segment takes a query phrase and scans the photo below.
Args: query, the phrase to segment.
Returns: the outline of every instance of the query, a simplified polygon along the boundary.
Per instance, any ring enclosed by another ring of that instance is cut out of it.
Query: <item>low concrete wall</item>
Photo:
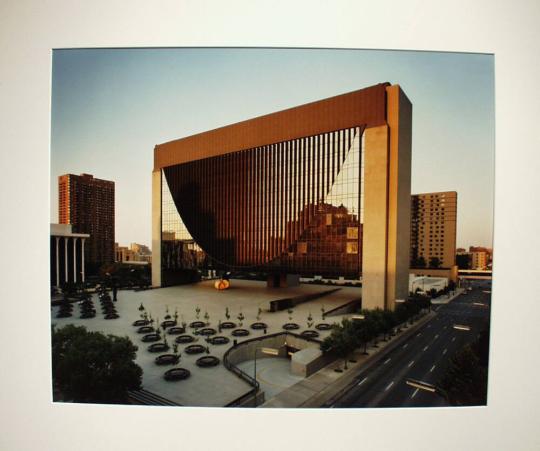
[[[409,274],[414,274],[418,276],[444,277],[457,283],[458,273],[458,266],[454,266],[450,268],[410,268]]]
[[[299,376],[308,377],[334,360],[336,358],[328,354],[324,354],[319,349],[311,348],[307,348],[297,352],[291,356],[291,372]]]

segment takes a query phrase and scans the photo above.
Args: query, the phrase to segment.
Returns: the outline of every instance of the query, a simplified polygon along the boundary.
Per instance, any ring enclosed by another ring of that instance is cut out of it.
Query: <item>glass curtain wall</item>
[[[363,166],[362,161],[362,127],[355,127],[250,149],[164,168],[162,180],[162,267],[168,271],[221,268],[239,271],[284,272],[312,276],[357,278],[361,271]]]

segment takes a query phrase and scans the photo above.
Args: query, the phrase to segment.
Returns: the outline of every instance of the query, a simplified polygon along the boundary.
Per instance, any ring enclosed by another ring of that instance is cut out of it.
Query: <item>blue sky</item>
[[[91,173],[96,177],[116,181],[116,241],[124,245],[134,242],[151,244],[151,174],[153,163],[153,148],[157,144],[290,107],[351,91],[386,81],[400,85],[413,104],[412,193],[454,190],[458,192],[457,246],[481,245],[492,246],[494,168],[494,58],[490,55],[424,52],[298,49],[84,49],[80,50],[55,50],[53,54],[51,160],[51,222],[57,222],[57,176],[66,173]]]

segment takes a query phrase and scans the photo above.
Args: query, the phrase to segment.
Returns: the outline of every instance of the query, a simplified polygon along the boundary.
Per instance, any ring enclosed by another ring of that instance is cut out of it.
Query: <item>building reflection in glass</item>
[[[357,278],[361,274],[363,185],[362,180],[362,127],[357,127],[292,140],[167,167],[162,172],[162,275],[164,284],[178,283],[178,274],[192,271],[217,269],[255,272],[280,272],[313,276]]]

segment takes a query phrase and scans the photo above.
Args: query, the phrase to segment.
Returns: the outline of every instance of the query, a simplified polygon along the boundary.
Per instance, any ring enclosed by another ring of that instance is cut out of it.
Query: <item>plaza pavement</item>
[[[202,355],[188,355],[183,352],[186,345],[178,345],[182,356],[178,366],[191,370],[191,377],[185,381],[168,382],[163,379],[163,373],[172,366],[157,366],[153,360],[161,353],[150,353],[145,349],[151,344],[141,342],[142,335],[136,333],[136,327],[132,326],[133,321],[141,318],[138,306],[142,303],[153,318],[163,322],[167,307],[171,317],[177,311],[179,315],[178,322],[189,323],[197,319],[195,310],[197,306],[201,309],[199,319],[204,321],[205,311],[210,315],[209,326],[217,329],[218,320],[226,321],[224,308],[228,307],[233,322],[238,323],[237,315],[242,312],[245,318],[242,327],[251,331],[249,336],[235,338],[239,341],[264,335],[263,331],[254,331],[248,326],[256,320],[258,308],[262,309],[260,321],[268,324],[267,334],[283,331],[282,325],[289,322],[287,311],[268,313],[269,301],[326,291],[335,287],[303,284],[297,287],[285,288],[267,288],[265,282],[238,280],[231,280],[231,289],[218,291],[213,287],[214,281],[136,292],[128,290],[119,290],[116,308],[121,318],[105,321],[96,295],[92,296],[97,312],[95,319],[79,319],[79,307],[75,303],[72,317],[55,319],[57,307],[52,308],[52,323],[60,327],[68,324],[83,325],[89,330],[129,337],[138,348],[136,361],[143,370],[143,388],[176,403],[187,406],[223,406],[250,391],[251,386],[226,369],[221,363],[218,367],[198,368],[194,362]],[[362,289],[354,287],[341,287],[338,291],[295,307],[292,320],[300,325],[299,333],[307,329],[307,317],[311,313],[315,324],[322,322],[321,307],[328,311],[360,297]],[[285,373],[285,368],[273,363],[262,362],[260,369],[266,373],[267,401],[282,388],[295,382],[294,377]],[[210,354],[222,359],[224,353],[232,344],[231,330],[223,330],[221,334],[230,338],[230,345],[210,345]],[[324,322],[340,322],[345,315],[338,315],[325,318]],[[172,351],[175,336],[167,335],[167,339]],[[321,330],[320,340],[331,332]],[[198,343],[207,345],[203,338],[198,338]]]

